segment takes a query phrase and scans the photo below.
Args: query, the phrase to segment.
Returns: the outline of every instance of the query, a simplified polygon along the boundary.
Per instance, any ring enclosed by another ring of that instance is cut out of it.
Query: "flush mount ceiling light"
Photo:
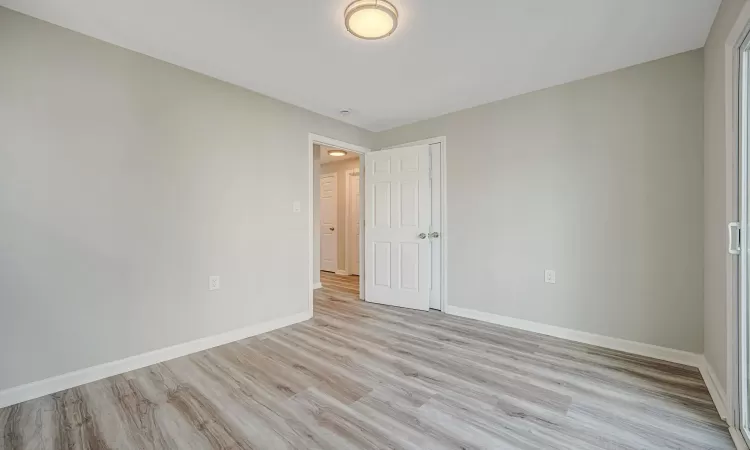
[[[385,0],[356,0],[349,5],[345,11],[345,22],[347,30],[355,36],[362,39],[371,40],[381,39],[388,36],[394,32],[398,23],[398,13],[396,9],[392,4]]]
[[[336,157],[340,156],[344,156],[348,153],[346,151],[340,150],[329,150],[328,153],[329,156],[333,156]]]

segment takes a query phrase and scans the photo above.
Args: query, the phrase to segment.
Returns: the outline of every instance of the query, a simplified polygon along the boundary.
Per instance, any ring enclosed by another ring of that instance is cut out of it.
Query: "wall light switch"
[[[220,289],[220,277],[218,276],[210,276],[209,279],[209,290],[216,290]]]
[[[545,270],[545,283],[549,283],[554,284],[556,283],[556,274],[554,270]]]
[[[293,212],[297,213],[301,212],[301,205],[300,201],[294,201],[293,204]]]

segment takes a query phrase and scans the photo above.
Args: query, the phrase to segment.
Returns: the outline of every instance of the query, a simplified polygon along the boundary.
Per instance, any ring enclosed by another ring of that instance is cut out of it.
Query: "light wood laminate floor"
[[[356,299],[358,278],[323,274],[323,288],[315,292],[315,316],[313,320],[0,410],[1,449],[358,449],[405,448],[412,449],[734,449],[697,369],[431,312],[427,313],[367,304]]]

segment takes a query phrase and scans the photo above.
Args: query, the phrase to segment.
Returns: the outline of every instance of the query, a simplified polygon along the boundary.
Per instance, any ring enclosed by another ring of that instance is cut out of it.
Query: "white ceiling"
[[[382,41],[361,41],[346,33],[342,14],[350,0],[0,0],[0,5],[94,37],[374,131],[378,131],[702,47],[721,0],[393,0],[400,13],[400,26],[392,36]],[[337,112],[344,107],[353,111],[343,118]]]
[[[328,150],[339,150],[331,147],[320,146],[320,160],[321,164],[325,164],[325,163],[342,161],[350,159],[358,158],[359,154],[352,152],[348,152],[345,156],[337,157],[328,155]]]

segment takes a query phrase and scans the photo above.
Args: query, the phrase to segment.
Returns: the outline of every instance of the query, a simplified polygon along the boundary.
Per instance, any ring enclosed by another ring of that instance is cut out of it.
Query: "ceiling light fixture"
[[[385,0],[356,0],[349,5],[345,11],[345,22],[347,30],[355,36],[362,39],[371,40],[381,39],[390,35],[394,32],[398,24],[398,13],[395,7],[389,2]]]
[[[348,153],[346,151],[340,150],[329,150],[328,153],[329,156],[339,157],[340,156],[344,156]]]

